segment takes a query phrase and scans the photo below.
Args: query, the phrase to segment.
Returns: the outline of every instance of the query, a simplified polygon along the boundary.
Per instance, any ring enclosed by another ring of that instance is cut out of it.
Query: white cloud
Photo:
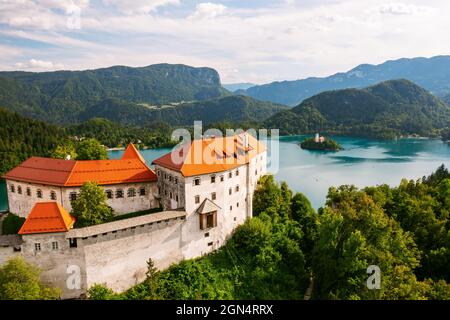
[[[196,6],[196,10],[195,11],[189,18],[190,19],[210,19],[215,18],[222,15],[227,11],[227,7],[221,4],[217,4],[208,2],[204,3],[201,3]]]
[[[389,4],[384,4],[380,6],[379,7],[379,12],[382,14],[403,15],[410,15],[421,14],[430,12],[431,8],[423,6],[418,6],[410,4],[400,3],[387,3]]]
[[[170,5],[175,5],[179,4],[179,0],[131,0],[133,1],[127,0],[103,0],[104,5],[110,5],[114,6],[119,10],[124,13],[129,15],[140,14],[147,14],[155,10],[159,7]]]
[[[23,70],[30,70],[42,71],[59,70],[64,68],[64,65],[59,63],[54,63],[50,61],[39,60],[35,59],[30,59],[29,61],[25,62],[20,62],[16,63],[16,67]]]
[[[403,0],[404,6],[391,6],[384,0],[348,0],[342,1],[320,0],[312,6],[302,7],[275,4],[269,7],[246,8],[226,7],[220,3],[200,2],[195,8],[179,6],[174,14],[169,10],[159,12],[152,9],[138,9],[144,4],[157,5],[157,1],[122,2],[122,8],[98,5],[94,0],[82,12],[82,29],[73,33],[66,29],[66,16],[63,10],[49,10],[31,5],[22,10],[17,9],[4,11],[0,0],[0,23],[11,22],[10,26],[0,30],[0,40],[20,39],[15,46],[21,49],[21,54],[17,57],[0,55],[0,66],[10,65],[13,69],[17,61],[39,59],[47,62],[57,60],[69,69],[81,69],[120,65],[140,66],[163,62],[188,64],[195,66],[209,66],[218,70],[224,82],[250,82],[261,83],[275,80],[296,79],[311,76],[322,76],[349,69],[361,63],[380,63],[386,60],[404,57],[450,54],[450,38],[446,31],[450,29],[450,2],[446,0],[428,0],[427,9],[419,4],[421,0]],[[29,42],[46,44],[45,49],[24,45]],[[18,17],[40,17],[33,20],[10,20]],[[25,25],[36,25],[25,30]],[[138,14],[150,10],[150,14]]]

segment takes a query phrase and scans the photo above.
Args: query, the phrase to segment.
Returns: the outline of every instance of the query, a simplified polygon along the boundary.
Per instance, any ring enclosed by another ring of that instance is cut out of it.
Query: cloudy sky
[[[288,80],[314,76],[324,76],[349,69],[361,63],[381,63],[386,60],[408,57],[443,55],[450,54],[450,0],[411,1],[347,0],[208,0],[203,1],[185,0],[0,0],[0,70],[16,70],[39,71],[66,69],[74,70],[89,69],[114,65],[142,66],[164,62],[213,67],[218,70],[224,83],[243,82],[263,83],[279,80]]]

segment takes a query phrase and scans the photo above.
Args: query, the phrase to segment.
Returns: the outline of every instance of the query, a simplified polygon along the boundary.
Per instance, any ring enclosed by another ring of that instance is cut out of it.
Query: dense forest
[[[287,107],[266,102],[259,101],[249,97],[241,96],[229,96],[225,97],[207,100],[160,106],[148,106],[135,104],[116,99],[106,99],[99,102],[80,114],[79,119],[83,121],[98,117],[106,118],[112,121],[126,125],[141,126],[147,126],[155,122],[166,122],[173,126],[193,126],[194,121],[202,120],[204,125],[216,122],[225,121],[238,123],[242,122],[253,121],[260,122],[282,110],[287,109]]]
[[[312,287],[312,299],[450,299],[450,274],[448,268],[450,260],[450,225],[449,221],[450,195],[450,174],[443,165],[429,176],[415,181],[402,180],[398,187],[380,186],[361,189],[347,185],[330,188],[325,206],[316,213],[305,196],[299,193],[294,194],[285,183],[277,184],[271,175],[261,178],[254,196],[254,217],[238,228],[227,244],[217,251],[204,257],[176,264],[164,271],[157,271],[149,259],[147,278],[144,282],[119,295],[100,283],[89,289],[90,299],[303,299],[307,288]],[[381,273],[381,289],[372,290],[367,287],[367,268],[372,265],[379,266]]]
[[[4,173],[23,161],[32,156],[49,156],[54,148],[63,141],[66,137],[64,130],[52,125],[47,124],[43,122],[25,118],[15,113],[10,112],[4,109],[0,108],[0,139],[0,174]]]
[[[439,130],[450,125],[450,107],[422,88],[406,80],[394,80],[384,82],[374,86],[363,89],[352,89],[324,92],[306,100],[298,106],[290,110],[285,110],[271,117],[264,122],[264,126],[271,128],[280,128],[280,134],[298,134],[318,132],[325,132],[329,134],[349,135],[380,138],[392,138],[397,136],[414,134],[426,136],[439,136]]]
[[[206,68],[196,68],[182,65],[159,64],[138,68],[116,66],[108,68],[82,71],[63,71],[36,73],[26,72],[0,72],[0,105],[24,115],[54,123],[67,124],[78,122],[79,115],[90,107],[106,99],[113,99],[134,104],[145,103],[152,105],[216,98],[229,94],[226,90],[221,87],[219,74],[214,69]]]
[[[62,157],[66,154],[72,154],[69,149],[75,149],[76,145],[81,145],[80,141],[90,137],[97,140],[106,147],[118,147],[125,146],[129,143],[134,143],[138,146],[154,148],[159,147],[171,147],[176,143],[170,139],[172,128],[165,124],[155,123],[148,128],[126,127],[119,125],[104,119],[93,119],[82,124],[65,128],[26,118],[4,109],[0,108],[0,120],[2,124],[0,128],[0,174],[3,174],[31,156],[56,157]]]

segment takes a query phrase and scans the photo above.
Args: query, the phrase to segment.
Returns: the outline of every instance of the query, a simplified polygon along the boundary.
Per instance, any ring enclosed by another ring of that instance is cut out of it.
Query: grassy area
[[[127,219],[136,217],[153,213],[161,212],[162,210],[162,208],[155,208],[151,209],[142,211],[134,212],[122,215],[117,216],[116,215],[112,221],[115,221]]]

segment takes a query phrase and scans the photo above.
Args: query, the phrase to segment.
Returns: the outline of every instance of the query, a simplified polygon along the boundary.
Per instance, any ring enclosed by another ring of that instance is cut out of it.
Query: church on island
[[[0,236],[0,264],[17,255],[40,267],[44,282],[61,289],[62,298],[80,298],[93,284],[104,284],[116,291],[123,291],[144,280],[147,269],[146,262],[151,258],[159,269],[164,269],[174,263],[208,254],[222,246],[236,227],[252,216],[252,197],[259,178],[266,173],[267,147],[250,134],[244,133],[228,137],[204,137],[182,145],[165,155],[153,161],[154,170],[149,166],[136,148],[130,143],[121,159],[77,161],[32,157],[5,174],[10,212],[26,219],[17,235]],[[74,228],[75,219],[70,213],[72,209],[71,204],[77,197],[83,184],[93,180],[104,188],[108,204],[117,215],[140,213],[133,217],[82,228]]]

